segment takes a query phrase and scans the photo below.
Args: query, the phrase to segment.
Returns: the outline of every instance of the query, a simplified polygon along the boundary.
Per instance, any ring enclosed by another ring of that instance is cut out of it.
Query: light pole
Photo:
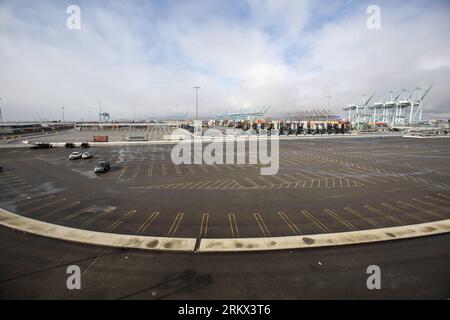
[[[0,106],[0,119],[3,126],[3,119],[1,105]],[[1,101],[4,99],[0,98],[0,102]]]
[[[64,114],[65,107],[64,106],[60,107],[62,108],[62,122],[65,122],[65,112]]]
[[[102,102],[100,101],[98,101],[99,107],[99,123],[101,123],[102,111],[102,106],[101,108]]]
[[[198,95],[199,89],[202,87],[197,86],[193,88],[196,90],[196,120],[199,120],[198,111]]]

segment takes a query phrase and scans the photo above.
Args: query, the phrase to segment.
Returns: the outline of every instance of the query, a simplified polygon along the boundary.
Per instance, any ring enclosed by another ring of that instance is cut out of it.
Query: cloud
[[[71,31],[66,28],[66,7],[70,4],[59,1],[10,1],[0,2],[0,95],[4,100],[2,108],[7,119],[60,119],[61,106],[65,106],[66,118],[73,120],[87,119],[90,110],[93,119],[97,109],[97,101],[103,101],[104,108],[116,119],[133,117],[134,112],[145,117],[164,117],[174,111],[188,111],[194,116],[194,85],[203,86],[200,95],[201,116],[209,117],[226,112],[272,104],[272,113],[280,116],[289,111],[326,106],[328,94],[332,96],[332,109],[342,114],[342,107],[358,100],[361,94],[376,92],[381,96],[388,91],[436,84],[426,102],[426,114],[432,117],[449,117],[450,49],[447,34],[450,29],[450,13],[447,2],[381,2],[382,16],[382,30],[372,32],[366,28],[366,9],[369,3],[349,1],[335,2],[238,0],[226,1],[109,1],[81,1],[82,31]]]

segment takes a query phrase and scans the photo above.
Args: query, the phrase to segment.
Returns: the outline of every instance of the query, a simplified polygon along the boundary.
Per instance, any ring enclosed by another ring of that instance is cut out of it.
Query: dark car
[[[75,148],[75,144],[73,143],[66,143],[65,146],[67,148]]]
[[[48,149],[53,147],[54,146],[48,143],[36,143],[38,144],[34,144],[30,149]]]
[[[110,170],[110,166],[109,162],[105,161],[101,161],[97,163],[94,169],[94,172],[97,173],[104,173]]]
[[[90,148],[90,147],[89,143],[82,143],[81,146],[81,148]]]

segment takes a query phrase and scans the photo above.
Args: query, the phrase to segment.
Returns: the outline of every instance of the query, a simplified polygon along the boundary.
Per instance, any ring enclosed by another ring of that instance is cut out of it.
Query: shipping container
[[[94,136],[93,138],[93,142],[107,142],[109,141],[108,136]]]

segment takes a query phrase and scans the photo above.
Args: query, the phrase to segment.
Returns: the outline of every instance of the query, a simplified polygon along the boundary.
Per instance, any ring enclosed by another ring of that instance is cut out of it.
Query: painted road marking
[[[88,220],[83,223],[82,222],[82,226],[88,226],[97,221],[101,218],[112,212],[117,208],[115,207],[111,207],[106,210],[102,211],[95,216]]]
[[[192,167],[192,165],[186,165],[187,169],[189,170],[191,174],[195,174],[195,171]]]
[[[233,238],[239,238],[239,231],[238,229],[236,217],[234,213],[229,213],[228,216],[230,224],[231,233]]]
[[[382,228],[383,226],[371,219],[367,217],[361,213],[349,207],[345,207],[344,210],[355,215],[364,220],[370,224],[374,225],[375,227]]]
[[[184,213],[178,213],[175,218],[169,230],[167,235],[170,236],[175,236],[176,233],[182,219],[184,215]]]
[[[89,207],[82,209],[63,218],[63,221],[67,221],[75,218],[81,215],[82,214],[87,213],[93,207]]]
[[[408,212],[402,209],[386,203],[382,203],[383,206],[393,211],[395,211],[403,214],[421,222],[425,222],[426,220],[421,218],[418,216],[414,214]]]
[[[48,200],[52,199],[56,197],[55,195],[51,195],[42,198],[34,199],[21,199],[11,202],[12,204],[16,204],[20,206],[27,206],[33,204],[39,203],[39,202]],[[21,204],[23,203],[21,202],[27,202],[25,203]]]
[[[333,211],[329,209],[324,209],[323,211],[330,215],[332,217],[340,222],[349,229],[352,230],[358,230],[358,228],[354,226],[354,225],[338,215],[338,214]]]
[[[444,198],[450,199],[450,196],[443,194],[439,193],[438,195]]]
[[[209,214],[202,214],[202,219],[199,233],[199,237],[201,238],[205,238],[207,237],[208,223],[209,218]]]
[[[148,174],[149,178],[151,176],[153,176],[153,171],[154,165],[152,164],[150,165],[149,166],[148,170]]]
[[[121,218],[109,226],[106,230],[107,231],[113,231],[115,229],[135,213],[136,213],[136,210],[132,210],[122,216]]]
[[[249,178],[244,178],[244,180],[250,183],[253,187],[258,188],[261,186],[254,181]]]
[[[181,175],[182,173],[178,165],[173,166],[175,167],[176,173],[177,175]]]
[[[140,166],[138,166],[134,171],[132,175],[132,179],[135,180],[138,175],[140,170]]]
[[[426,196],[426,198],[436,201],[441,202],[448,205],[450,204],[450,202],[440,199],[429,196]]]
[[[165,164],[161,164],[161,169],[162,175],[167,175],[167,171],[166,166]]]
[[[363,207],[379,215],[383,216],[388,219],[400,225],[404,224],[401,220],[383,212],[380,210],[372,207],[368,205],[364,205]]]
[[[300,230],[292,221],[284,212],[278,212],[278,214],[289,227],[294,234],[297,235],[301,234],[302,233]]]
[[[255,213],[253,214],[258,224],[263,235],[263,236],[268,237],[270,237],[270,233],[269,230],[263,220],[260,214],[259,213]]]
[[[306,210],[302,210],[303,215],[308,219],[315,225],[324,232],[327,233],[331,233],[331,230],[327,227],[321,222],[311,214],[307,211]]]
[[[426,205],[432,206],[446,211],[450,211],[450,208],[435,204],[428,201],[421,200],[419,199],[414,198],[411,200],[416,201],[422,203]]]
[[[403,201],[399,201],[400,204],[414,209],[418,209],[423,211],[431,215],[440,219],[446,219],[445,217],[428,209],[426,209],[422,207],[415,205],[410,204]]]
[[[28,213],[38,211],[38,210],[46,208],[50,206],[58,204],[67,200],[64,198],[51,202],[49,202],[40,206],[35,207],[28,210],[24,210]]]
[[[118,180],[122,180],[122,177],[127,170],[128,167],[126,166],[124,166],[118,178]]]

